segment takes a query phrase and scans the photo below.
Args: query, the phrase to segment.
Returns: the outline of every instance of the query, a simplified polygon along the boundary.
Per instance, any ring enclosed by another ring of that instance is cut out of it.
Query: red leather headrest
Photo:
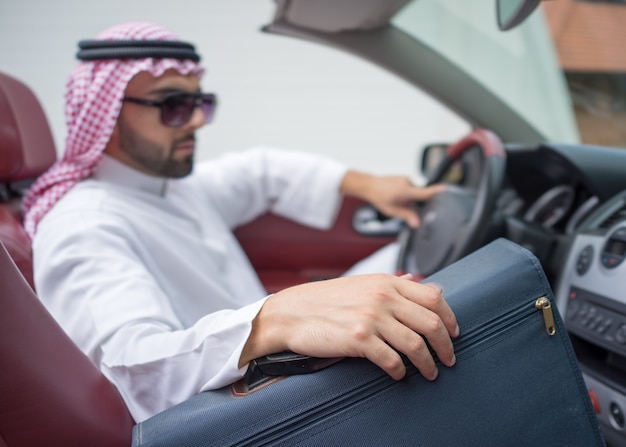
[[[35,178],[47,170],[56,161],[56,155],[54,143],[48,122],[38,100],[27,86],[16,79],[0,72],[0,183],[5,183]]]

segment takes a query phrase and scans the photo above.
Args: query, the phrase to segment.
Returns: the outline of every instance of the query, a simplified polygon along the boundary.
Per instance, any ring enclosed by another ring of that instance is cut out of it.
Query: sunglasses
[[[124,97],[123,101],[146,106],[157,107],[160,109],[160,119],[162,124],[168,127],[179,127],[184,125],[189,122],[196,107],[200,107],[204,116],[204,124],[211,123],[217,104],[217,99],[215,94],[207,93],[172,93],[165,96],[162,100],[158,101],[144,99],[131,97]]]

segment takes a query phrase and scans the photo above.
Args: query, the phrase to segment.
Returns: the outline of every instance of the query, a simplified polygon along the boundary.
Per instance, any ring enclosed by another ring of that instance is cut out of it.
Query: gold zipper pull
[[[535,307],[540,310],[542,310],[545,324],[546,332],[551,336],[556,333],[556,329],[552,310],[550,301],[545,297],[540,297],[535,303]]]

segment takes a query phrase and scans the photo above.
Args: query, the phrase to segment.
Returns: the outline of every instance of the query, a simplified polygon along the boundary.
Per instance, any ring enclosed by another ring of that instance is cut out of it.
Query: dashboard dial
[[[540,196],[531,206],[524,215],[524,219],[530,222],[534,222],[548,228],[552,227],[562,219],[570,209],[574,200],[574,190],[571,186],[565,185],[560,185],[550,189]]]
[[[566,234],[572,234],[578,227],[586,217],[588,217],[600,202],[600,199],[596,196],[591,196],[573,213],[568,221],[566,228]]]

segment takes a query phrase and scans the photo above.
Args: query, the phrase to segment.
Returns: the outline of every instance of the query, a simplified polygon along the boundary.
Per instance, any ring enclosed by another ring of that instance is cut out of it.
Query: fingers
[[[257,316],[253,325],[253,333],[263,332],[262,336],[255,336],[250,345],[255,348],[254,355],[265,354],[287,349],[303,354],[321,357],[365,357],[377,365],[396,380],[405,376],[406,371],[401,355],[405,355],[426,379],[433,380],[439,375],[433,355],[445,366],[454,366],[456,359],[451,338],[459,334],[456,318],[436,285],[425,285],[414,282],[411,275],[396,277],[392,275],[375,274],[341,278],[300,285],[280,292],[269,298]]]
[[[441,288],[435,284],[421,284],[399,278],[397,287],[400,294],[407,299],[435,313],[442,321],[450,337],[458,337],[460,330],[456,318],[452,310],[442,295]]]
[[[373,337],[368,348],[365,352],[365,357],[371,362],[379,367],[392,378],[395,380],[400,380],[406,375],[406,368],[402,359],[398,352],[390,347],[390,345],[378,337]]]
[[[456,361],[451,336],[445,327],[442,321],[437,314],[426,309],[418,307],[412,314],[399,317],[399,321],[404,324],[408,331],[397,343],[399,343],[398,348],[407,355],[420,370],[424,367],[414,362],[414,360],[420,361],[424,359],[425,354],[431,355],[426,346],[426,339],[439,360],[446,366],[450,367],[454,365]]]
[[[412,208],[409,207],[405,208],[399,208],[396,212],[396,217],[406,223],[409,227],[414,229],[418,228],[420,224],[420,220],[418,215]]]
[[[387,327],[381,332],[381,336],[389,343],[388,347],[397,357],[398,363],[390,362],[384,365],[378,365],[382,368],[393,378],[397,380],[404,377],[406,370],[399,355],[394,350],[389,348],[389,344],[399,351],[405,354],[411,362],[419,371],[422,376],[428,380],[435,380],[438,375],[438,369],[426,343],[425,339],[419,334],[405,326],[399,326],[395,328]],[[451,363],[445,366],[452,366]],[[390,353],[388,357],[393,357]]]
[[[411,362],[428,381],[438,378],[438,369],[430,348],[443,365],[450,367],[457,363],[451,338],[459,335],[459,329],[453,312],[443,298],[440,288],[434,284],[424,285],[413,282],[411,276],[405,275],[400,277],[395,285],[400,299],[394,302],[392,314],[387,319],[383,319],[376,327],[377,333],[368,339],[363,339],[365,345],[362,349],[368,359],[383,369],[394,379],[401,379],[405,374],[406,370],[398,352],[405,354]]]
[[[448,367],[452,367],[456,362],[453,346],[449,335],[436,315],[424,309],[427,318],[421,316],[417,318],[413,328],[399,322],[393,323],[388,322],[380,327],[379,333],[368,340],[363,350],[365,357],[377,365],[393,378],[398,380],[404,377],[406,369],[398,352],[403,353],[418,370],[422,376],[428,380],[435,380],[439,373],[436,363],[429,349],[429,345],[443,364]]]
[[[412,200],[419,202],[427,201],[433,198],[437,194],[446,189],[446,185],[442,184],[435,184],[425,187],[420,187],[414,186],[412,190]]]
[[[411,228],[418,228],[420,224],[420,219],[414,208],[414,203],[427,201],[446,188],[446,186],[442,184],[433,185],[425,187],[419,187],[412,184],[408,178],[402,177],[381,177],[380,182],[385,183],[385,187],[381,187],[376,190],[382,195],[372,198],[371,202],[376,206],[384,213],[390,216],[396,217],[402,220]]]
[[[398,291],[405,299],[393,315],[402,324],[396,327],[389,325],[389,331],[380,334],[395,348],[404,353],[426,379],[433,380],[437,377],[438,373],[435,363],[428,348],[428,344],[443,365],[450,367],[457,363],[451,338],[457,337],[460,331],[454,314],[442,295],[439,287],[433,284],[423,285],[399,277]]]
[[[404,221],[409,227],[415,229],[419,227],[420,223],[419,215],[414,211],[413,204],[416,202],[424,202],[430,200],[437,194],[444,190],[446,186],[442,184],[438,184],[425,187],[421,187],[413,186],[411,189],[411,196],[409,201],[405,202],[406,204],[404,208],[398,211],[398,217]]]

